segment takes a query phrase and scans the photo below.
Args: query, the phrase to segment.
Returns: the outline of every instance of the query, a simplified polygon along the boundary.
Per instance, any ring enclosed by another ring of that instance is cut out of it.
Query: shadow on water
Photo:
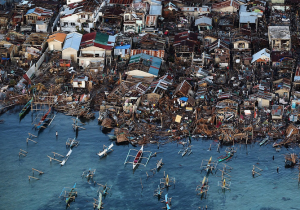
[[[112,128],[110,128],[102,127],[102,133],[105,134],[109,134],[112,130]]]

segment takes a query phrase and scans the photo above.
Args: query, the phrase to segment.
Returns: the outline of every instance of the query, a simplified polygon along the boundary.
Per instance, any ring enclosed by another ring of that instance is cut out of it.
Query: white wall
[[[72,55],[74,59],[74,60],[72,61],[77,62],[77,51],[75,49],[71,48],[68,48],[62,51],[62,59],[72,59]]]

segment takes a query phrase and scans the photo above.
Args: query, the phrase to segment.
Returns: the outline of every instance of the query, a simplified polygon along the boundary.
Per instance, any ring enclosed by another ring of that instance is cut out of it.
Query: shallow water
[[[209,175],[209,190],[206,198],[201,199],[195,190],[206,174],[200,170],[202,160],[212,157],[213,161],[225,153],[226,147],[222,147],[219,154],[215,141],[197,138],[192,140],[192,155],[182,157],[177,153],[182,146],[175,143],[161,145],[158,150],[157,145],[146,145],[143,150],[154,152],[159,152],[156,157],[151,158],[147,166],[140,165],[133,173],[131,164],[123,165],[129,149],[140,149],[129,145],[113,146],[113,152],[101,159],[95,154],[102,150],[103,144],[110,145],[110,139],[102,133],[96,119],[86,122],[85,129],[79,131],[77,140],[80,141],[80,145],[74,149],[65,166],[61,166],[54,160],[51,164],[47,155],[54,157],[52,151],[66,156],[68,150],[65,146],[66,140],[75,137],[75,133],[72,128],[72,117],[61,114],[57,114],[51,125],[40,133],[33,129],[31,112],[19,123],[18,112],[21,106],[4,114],[0,118],[5,120],[5,124],[0,124],[0,135],[1,147],[0,152],[1,176],[0,193],[1,209],[21,209],[25,210],[42,209],[65,209],[65,202],[58,197],[64,187],[72,187],[76,182],[78,195],[75,202],[71,203],[71,209],[93,209],[93,198],[97,198],[98,187],[88,183],[86,179],[81,177],[82,172],[91,168],[97,170],[94,179],[97,183],[113,185],[110,194],[103,199],[105,209],[121,210],[126,209],[132,210],[139,209],[160,209],[165,206],[153,194],[165,172],[170,177],[175,177],[176,181],[175,186],[171,186],[168,191],[164,188],[163,195],[167,192],[172,199],[172,209],[197,209],[207,205],[208,209],[223,210],[231,209],[254,210],[300,209],[298,201],[300,197],[297,180],[298,169],[284,169],[284,154],[291,152],[299,153],[299,148],[291,149],[283,149],[279,152],[275,151],[270,144],[261,147],[257,144],[245,145],[235,145],[237,152],[230,161],[225,163],[233,168],[230,173],[231,179],[231,189],[223,192],[218,185],[221,175],[220,171]],[[153,175],[150,170],[156,167],[156,162],[162,157],[164,164],[161,170]],[[252,178],[251,171],[254,164],[263,170],[260,177]],[[32,174],[32,168],[43,171],[44,175],[38,175],[35,171],[34,176],[41,179],[28,181],[28,176]],[[34,139],[39,143],[25,142],[29,132],[39,137]],[[19,149],[27,150],[27,157],[18,157]],[[56,139],[55,134],[56,130],[60,136]],[[223,164],[219,164],[217,169],[222,169]],[[279,165],[279,174],[275,171]],[[271,160],[274,154],[276,160]],[[212,149],[208,150],[211,143]],[[134,150],[131,154],[135,156]],[[146,171],[150,177],[147,178]],[[142,179],[143,190],[141,186]]]

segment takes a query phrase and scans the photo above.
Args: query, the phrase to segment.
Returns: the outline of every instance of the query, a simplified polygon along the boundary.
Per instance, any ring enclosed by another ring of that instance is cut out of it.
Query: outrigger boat
[[[196,191],[199,191],[198,195],[203,195],[205,192],[205,196],[209,188],[208,183],[208,178],[205,177],[207,176],[205,176],[202,181],[202,184],[197,186]]]
[[[200,165],[201,171],[204,170],[208,173],[211,172],[212,174],[213,170],[215,170],[217,167],[217,163],[214,161],[212,161],[212,155],[209,160],[202,160],[201,167]],[[205,161],[207,161],[207,164],[205,164]]]
[[[169,178],[168,173],[167,176],[165,178],[161,178],[160,181],[160,186],[162,186],[162,188],[167,188],[171,186],[170,183],[173,182],[175,188],[175,178],[173,177]]]
[[[82,179],[83,177],[87,178],[88,182],[91,178],[92,180],[95,174],[96,170],[97,169],[91,169],[91,168],[88,170],[83,172],[82,175]]]
[[[72,152],[72,149],[70,149],[65,158],[60,164],[61,164],[62,167],[67,161]]]
[[[77,192],[75,186],[76,188],[76,182],[69,192],[65,191],[69,188],[65,187],[64,187],[59,197],[63,196],[62,195],[66,198],[65,201],[68,207],[69,207],[71,202],[75,201],[75,197],[77,197]]]
[[[163,192],[161,188],[160,189],[160,185],[157,186],[159,187],[155,190],[154,195],[155,196],[159,197],[157,198],[160,199],[162,192]]]
[[[33,96],[22,109],[19,114],[20,119],[21,118],[29,108],[30,107],[33,100]]]
[[[50,107],[47,113],[41,118],[40,122],[36,125],[36,129],[40,129],[45,123],[45,121],[51,110],[51,107]]]
[[[107,155],[109,151],[113,151],[111,148],[115,145],[112,143],[107,147],[104,145],[103,146],[103,151],[101,151],[98,153],[96,154],[100,157],[107,156]],[[104,149],[105,146],[106,148]]]
[[[133,165],[133,169],[135,169],[135,168],[138,164],[141,159],[143,152],[143,145],[136,155],[135,159],[134,157]]]
[[[103,185],[98,183],[97,184],[102,187],[102,189],[101,191],[99,186],[98,193],[103,195],[104,196],[105,196],[110,193],[107,192],[112,188],[112,185],[106,185],[108,184]]]
[[[133,165],[133,171],[137,166],[138,164],[142,164],[142,165],[146,166],[149,161],[151,157],[152,152],[148,151],[143,151],[143,146],[139,149],[141,150],[130,149],[125,160],[124,164],[128,163],[132,163]],[[133,150],[138,151],[136,155],[135,156],[131,155],[130,156],[130,151]],[[146,152],[150,152],[149,157],[142,157],[143,153],[145,153]],[[148,159],[146,160],[148,161],[144,164],[138,162],[140,162],[142,158]],[[133,162],[127,162],[128,157],[134,157],[134,158]]]

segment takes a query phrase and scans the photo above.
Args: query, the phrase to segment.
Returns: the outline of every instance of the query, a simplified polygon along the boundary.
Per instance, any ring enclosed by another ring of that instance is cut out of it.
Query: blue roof
[[[152,61],[149,69],[148,73],[152,74],[156,76],[158,76],[158,74],[162,61],[162,59],[152,56],[148,55],[144,53],[139,53],[141,54],[138,54],[131,56],[129,63],[139,62],[140,58],[148,60],[150,60]]]
[[[63,51],[64,50],[68,48],[72,48],[78,51],[79,49],[82,37],[82,34],[81,34],[74,32],[69,34],[66,37],[65,42],[63,47]]]
[[[115,49],[128,49],[132,46],[130,45],[125,45],[121,46],[116,46]]]
[[[29,9],[26,14],[26,15],[29,14],[33,13],[35,10],[35,8],[31,9]]]

